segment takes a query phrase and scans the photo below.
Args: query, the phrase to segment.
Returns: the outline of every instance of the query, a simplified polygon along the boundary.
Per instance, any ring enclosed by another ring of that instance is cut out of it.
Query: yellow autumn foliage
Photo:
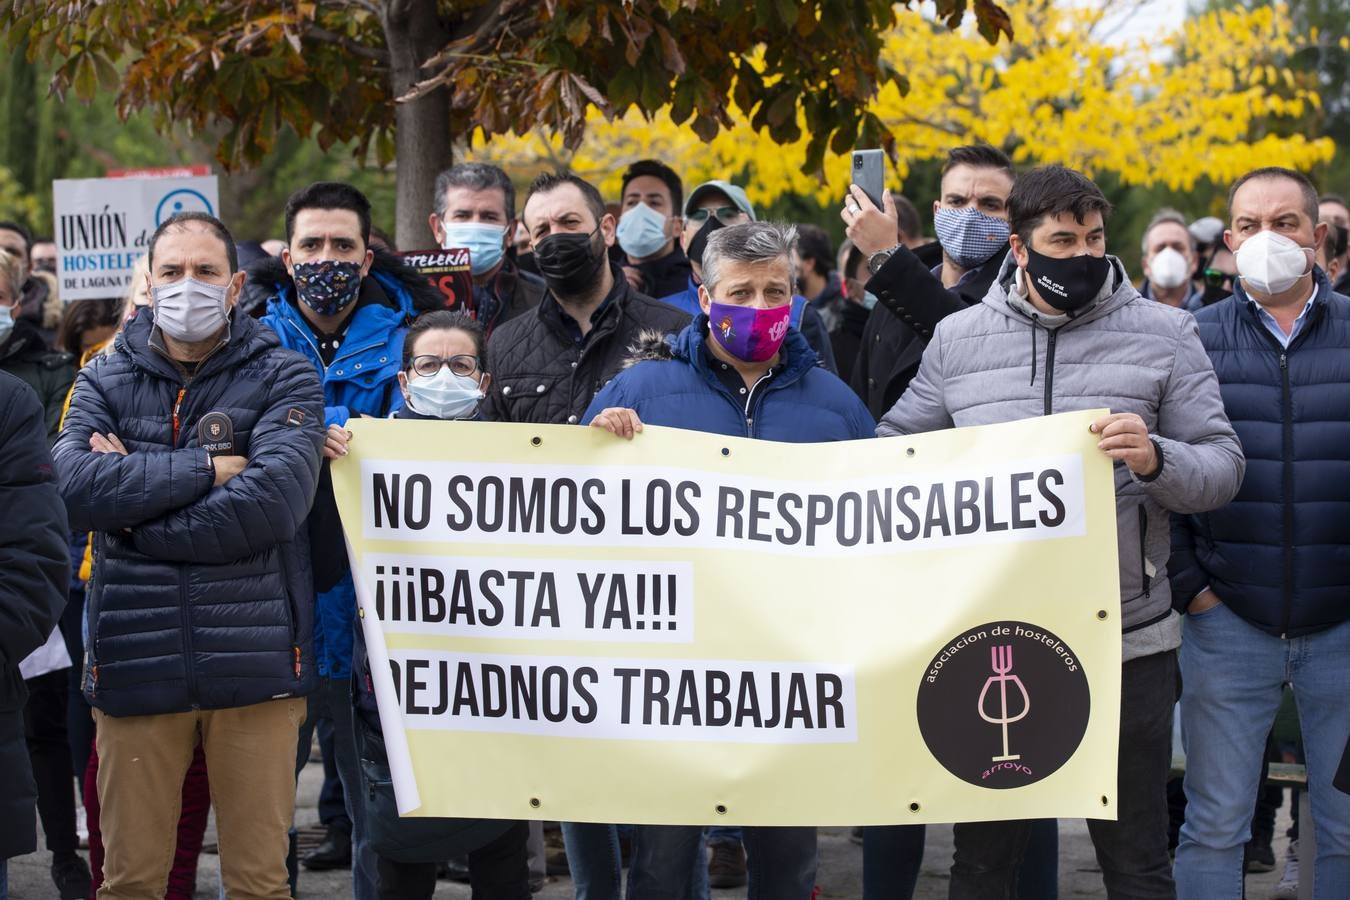
[[[1297,134],[1301,118],[1321,105],[1314,82],[1280,64],[1312,38],[1295,33],[1284,5],[1217,11],[1189,18],[1177,32],[1122,45],[1100,38],[1104,9],[1033,0],[1006,4],[1014,22],[1016,41],[990,45],[969,25],[953,31],[915,10],[903,9],[885,41],[885,58],[908,77],[910,89],[903,97],[894,85],[885,86],[870,106],[895,137],[897,174],[902,182],[913,162],[942,158],[951,146],[979,141],[1005,148],[1020,166],[1058,161],[1091,174],[1115,173],[1123,183],[1187,190],[1203,177],[1222,184],[1255,167],[1276,164],[1306,170],[1333,157],[1333,141]],[[809,195],[826,204],[840,198],[849,180],[848,157],[828,153],[821,173],[802,173],[806,141],[780,145],[750,127],[748,111],[733,110],[733,123],[707,144],[661,109],[650,122],[634,109],[611,121],[590,107],[585,140],[575,152],[564,149],[560,136],[537,133],[474,139],[464,158],[494,162],[517,174],[567,167],[597,184],[606,197],[617,197],[623,168],[632,160],[650,157],[668,162],[690,185],[712,178],[744,175],[751,201],[765,205],[784,195]]]

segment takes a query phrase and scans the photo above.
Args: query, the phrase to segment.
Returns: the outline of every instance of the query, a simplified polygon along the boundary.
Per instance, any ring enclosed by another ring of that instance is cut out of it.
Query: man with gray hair
[[[463,304],[466,312],[475,317],[489,334],[495,326],[537,307],[545,291],[545,282],[538,276],[519,270],[508,253],[516,229],[515,189],[506,173],[497,166],[481,163],[461,163],[443,171],[436,177],[434,210],[429,216],[429,226],[438,247],[445,249],[468,248],[474,292],[470,302]]]
[[[646,334],[635,347],[631,364],[595,397],[583,419],[630,441],[646,423],[771,441],[817,442],[870,438],[874,419],[856,395],[837,377],[816,364],[816,356],[800,332],[788,327],[793,290],[791,253],[796,231],[769,223],[749,221],[710,233],[701,262],[700,315],[668,344],[659,334]],[[813,827],[744,827],[752,896],[806,898],[813,892],[816,869],[816,835]],[[701,824],[637,827],[627,900],[689,896],[701,844]]]
[[[1196,240],[1188,228],[1185,217],[1175,209],[1163,208],[1157,211],[1145,228],[1141,241],[1141,261],[1145,279],[1139,290],[1142,297],[1192,312],[1202,309],[1202,291],[1197,289],[1192,279],[1196,269],[1197,257]]]

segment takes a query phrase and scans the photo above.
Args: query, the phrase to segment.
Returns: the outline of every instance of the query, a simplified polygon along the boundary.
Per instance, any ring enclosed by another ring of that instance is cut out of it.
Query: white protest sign
[[[161,222],[179,212],[196,211],[218,216],[219,205],[217,180],[214,175],[195,177],[129,177],[55,180],[53,187],[55,238],[58,250],[58,278],[61,300],[124,296],[131,283],[135,263],[146,251],[151,236]]]

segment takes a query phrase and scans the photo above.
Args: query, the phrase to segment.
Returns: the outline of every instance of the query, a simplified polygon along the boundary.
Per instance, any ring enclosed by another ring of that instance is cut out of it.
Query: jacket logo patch
[[[285,421],[287,425],[294,426],[303,426],[306,419],[306,413],[302,410],[298,408],[291,408],[288,412]]]

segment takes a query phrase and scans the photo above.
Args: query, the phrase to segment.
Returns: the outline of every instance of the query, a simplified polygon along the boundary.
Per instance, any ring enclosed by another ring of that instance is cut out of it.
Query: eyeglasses
[[[700,208],[689,213],[687,217],[691,222],[705,222],[711,214],[724,223],[736,221],[745,216],[744,211],[735,206],[726,206],[711,209],[707,208]]]
[[[415,357],[412,362],[411,369],[417,376],[428,377],[436,375],[443,366],[448,366],[453,374],[460,376],[472,376],[478,369],[478,357],[471,355],[463,354],[445,358],[432,355],[424,355]]]

